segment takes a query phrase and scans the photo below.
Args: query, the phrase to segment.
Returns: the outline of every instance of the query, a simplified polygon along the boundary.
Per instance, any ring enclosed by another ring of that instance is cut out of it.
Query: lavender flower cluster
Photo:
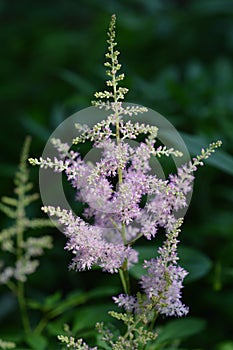
[[[30,163],[45,169],[49,168],[57,172],[64,172],[71,183],[76,192],[76,199],[86,205],[81,217],[76,216],[73,212],[57,207],[45,206],[41,209],[50,216],[55,216],[63,227],[64,232],[67,238],[65,249],[72,252],[74,256],[70,267],[77,270],[85,270],[97,265],[105,271],[112,273],[120,272],[125,293],[115,298],[115,302],[127,310],[138,312],[142,306],[135,297],[129,295],[130,291],[127,274],[130,267],[138,262],[138,251],[132,245],[143,236],[148,240],[154,239],[159,228],[164,228],[166,235],[165,243],[158,251],[158,257],[145,262],[144,267],[147,271],[140,281],[140,285],[145,294],[144,305],[153,305],[156,312],[161,314],[181,316],[187,314],[188,310],[181,302],[181,291],[186,271],[178,265],[178,257],[177,253],[178,235],[183,220],[176,218],[176,213],[181,209],[187,206],[187,194],[191,191],[194,178],[193,173],[199,165],[203,165],[203,160],[209,157],[216,147],[220,147],[220,142],[213,143],[197,157],[187,164],[178,169],[177,174],[170,175],[166,181],[152,174],[150,161],[154,157],[167,156],[171,155],[177,157],[183,155],[176,149],[156,146],[157,127],[142,123],[124,120],[125,116],[133,118],[147,109],[139,106],[125,107],[123,101],[127,89],[119,85],[125,75],[117,73],[121,67],[118,61],[119,52],[115,48],[115,19],[113,15],[109,31],[107,60],[105,64],[109,78],[106,85],[112,89],[94,94],[98,100],[93,103],[98,108],[102,108],[110,112],[106,119],[92,127],[75,125],[81,134],[75,138],[73,143],[77,144],[88,141],[92,142],[93,149],[101,150],[101,159],[95,163],[87,162],[78,151],[70,150],[70,146],[58,139],[52,140],[54,146],[58,151],[59,157],[52,159],[29,159]],[[137,140],[137,147],[132,147],[129,140]],[[144,140],[139,142],[139,136]]]

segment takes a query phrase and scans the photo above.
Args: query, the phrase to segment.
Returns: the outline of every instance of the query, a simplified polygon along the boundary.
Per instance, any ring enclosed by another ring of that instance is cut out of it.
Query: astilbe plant
[[[191,191],[194,178],[193,174],[222,142],[213,142],[207,149],[202,149],[201,154],[188,163],[179,168],[176,174],[170,175],[165,181],[151,174],[150,160],[154,157],[167,156],[181,157],[181,152],[172,148],[156,147],[157,127],[133,121],[134,117],[146,112],[146,108],[139,106],[124,106],[123,101],[128,90],[120,85],[125,75],[119,73],[121,66],[118,60],[119,53],[116,49],[115,30],[115,17],[113,14],[108,33],[108,51],[106,55],[107,81],[108,90],[96,93],[93,105],[108,112],[108,117],[92,127],[75,125],[80,133],[73,141],[74,146],[89,141],[93,147],[101,150],[102,158],[94,164],[86,161],[79,152],[71,150],[69,146],[58,139],[51,140],[59,153],[59,158],[49,159],[28,159],[32,165],[38,165],[42,168],[50,168],[57,172],[64,172],[76,191],[77,200],[86,204],[81,217],[77,216],[71,211],[59,207],[45,206],[41,209],[51,217],[56,217],[62,226],[67,239],[65,249],[73,253],[73,258],[69,268],[81,271],[97,266],[110,273],[119,273],[124,293],[113,297],[114,302],[123,309],[124,313],[110,312],[111,316],[122,321],[126,327],[126,333],[118,335],[108,329],[101,323],[97,324],[97,328],[102,337],[99,348],[110,349],[120,350],[133,349],[144,349],[156,339],[155,324],[158,315],[173,316],[185,316],[188,312],[188,307],[181,302],[181,291],[183,287],[183,281],[187,273],[178,263],[179,259],[177,252],[178,238],[183,219],[177,218],[176,213],[187,206],[187,194]],[[155,238],[158,228],[164,229],[166,237],[163,245],[159,248],[157,257],[144,262],[145,273],[139,281],[140,292],[135,295],[131,295],[129,268],[138,262],[138,253],[134,244],[142,237],[151,240]],[[58,338],[68,347],[74,349],[91,349],[81,340],[75,341],[73,337],[61,336]],[[137,147],[130,146],[129,140],[138,140],[139,135],[143,141],[137,143]],[[132,120],[125,121],[126,117],[132,117]]]
[[[12,225],[0,231],[0,244],[2,252],[2,257],[0,260],[0,284],[5,285],[12,291],[17,298],[22,319],[23,326],[26,333],[30,332],[31,328],[27,310],[27,304],[25,294],[25,284],[29,275],[35,272],[39,264],[38,256],[43,255],[45,249],[52,248],[52,241],[51,237],[47,235],[43,236],[33,236],[28,233],[29,230],[39,229],[43,227],[54,226],[49,219],[37,218],[30,218],[27,214],[27,207],[39,198],[39,193],[29,194],[33,186],[29,179],[29,171],[27,162],[29,149],[31,138],[27,137],[23,147],[18,171],[16,173],[14,182],[15,186],[15,197],[1,197],[0,210],[8,216],[12,221]],[[8,342],[2,342],[7,346]]]

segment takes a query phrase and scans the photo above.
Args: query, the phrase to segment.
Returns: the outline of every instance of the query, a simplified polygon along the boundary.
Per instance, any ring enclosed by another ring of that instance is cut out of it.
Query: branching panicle
[[[60,156],[53,159],[29,159],[30,163],[45,169],[50,168],[57,172],[64,172],[76,191],[76,199],[83,203],[85,208],[81,219],[72,212],[58,207],[46,206],[41,209],[49,215],[57,218],[67,238],[66,249],[74,254],[70,267],[80,271],[97,266],[110,273],[119,273],[124,293],[114,297],[115,303],[126,311],[125,313],[110,312],[112,317],[123,322],[126,328],[126,333],[117,336],[101,324],[97,325],[102,341],[113,350],[144,349],[147,343],[155,340],[157,336],[153,330],[155,321],[158,315],[181,316],[188,314],[188,308],[181,302],[183,281],[187,273],[178,263],[179,259],[177,252],[178,238],[183,219],[177,219],[177,212],[188,206],[187,194],[191,192],[194,179],[193,172],[221,145],[220,141],[213,143],[206,149],[202,149],[200,154],[191,161],[177,169],[177,174],[171,174],[166,181],[151,174],[151,160],[163,156],[182,157],[182,152],[165,146],[156,147],[157,127],[124,119],[148,112],[144,106],[124,106],[123,101],[128,89],[119,85],[125,75],[119,73],[121,66],[118,59],[120,51],[116,50],[115,27],[116,18],[113,14],[108,33],[108,50],[105,64],[108,78],[106,85],[110,89],[95,93],[96,101],[92,102],[94,106],[109,112],[107,118],[91,127],[79,124],[75,125],[79,134],[73,141],[74,145],[88,141],[92,142],[93,148],[101,151],[101,158],[93,163],[85,161],[78,152],[71,151],[68,145],[57,139],[52,141]],[[165,233],[165,242],[158,250],[158,257],[144,262],[145,273],[139,281],[142,292],[134,296],[130,294],[129,268],[138,261],[138,254],[134,245],[142,236],[149,240],[155,238],[158,228],[163,228]],[[85,350],[92,349],[81,339],[77,340],[66,336],[58,337],[68,348]],[[32,241],[27,241],[27,248],[34,252],[40,253],[40,245],[31,249]],[[13,217],[14,213],[10,208],[8,215]],[[6,247],[9,251],[14,248],[10,244]],[[131,139],[138,143],[134,148]],[[12,230],[8,236],[14,236]]]

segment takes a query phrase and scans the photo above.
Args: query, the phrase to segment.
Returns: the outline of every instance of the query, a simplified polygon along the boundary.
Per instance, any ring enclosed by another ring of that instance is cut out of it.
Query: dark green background
[[[1,143],[0,162],[0,195],[9,195],[12,190],[12,178],[17,165],[21,146],[27,133],[33,136],[31,156],[39,156],[49,135],[62,121],[74,112],[89,106],[94,92],[104,87],[105,73],[103,65],[106,48],[106,32],[112,12],[117,14],[117,38],[121,54],[120,58],[126,77],[125,84],[130,90],[126,101],[141,104],[156,110],[166,117],[183,135],[191,154],[197,153],[201,147],[216,139],[223,140],[223,147],[197,175],[192,203],[185,220],[182,236],[183,242],[207,255],[212,260],[212,267],[203,278],[188,284],[184,292],[185,301],[190,307],[190,315],[206,319],[206,330],[183,344],[189,349],[231,350],[233,346],[225,347],[232,337],[233,311],[233,217],[232,212],[233,192],[232,185],[233,163],[232,155],[233,135],[233,0],[163,0],[134,0],[128,1],[104,0],[8,1],[1,0],[0,5],[0,80],[1,115],[0,120]],[[97,282],[91,282],[88,274],[79,275],[66,271],[69,259],[62,249],[64,242],[56,232],[55,250],[45,258],[37,278],[32,279],[31,296],[38,287],[43,295],[60,289],[65,293],[68,289],[84,287],[86,282],[90,288]],[[0,312],[0,322],[8,320],[11,325],[16,308],[11,305],[8,312]],[[33,179],[38,182],[38,170],[32,170]],[[59,266],[59,273],[54,271],[54,260]],[[2,227],[8,223],[1,213]],[[5,288],[0,288],[1,293],[5,294]]]

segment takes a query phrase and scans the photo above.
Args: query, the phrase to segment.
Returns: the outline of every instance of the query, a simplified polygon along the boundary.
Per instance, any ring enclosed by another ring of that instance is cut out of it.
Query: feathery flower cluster
[[[186,314],[188,310],[180,301],[183,280],[187,273],[177,263],[177,237],[181,223],[175,216],[176,212],[187,206],[187,194],[191,191],[194,178],[193,173],[204,159],[208,158],[221,143],[217,142],[212,144],[191,162],[181,167],[175,175],[170,175],[167,180],[163,180],[151,174],[150,158],[164,156],[178,157],[182,155],[180,151],[160,146],[156,148],[157,127],[130,121],[124,121],[124,116],[133,117],[146,112],[145,107],[135,106],[125,107],[122,101],[127,92],[126,88],[119,86],[125,75],[117,73],[121,67],[118,61],[119,52],[115,50],[115,17],[113,15],[109,30],[107,61],[104,65],[108,68],[107,74],[110,78],[106,85],[112,90],[95,93],[95,97],[99,99],[92,104],[98,108],[110,111],[108,117],[92,127],[76,125],[78,131],[82,133],[73,140],[74,145],[87,141],[92,141],[94,147],[101,151],[101,159],[94,163],[86,162],[82,155],[69,149],[68,144],[63,144],[61,140],[53,139],[52,142],[58,151],[58,157],[51,159],[28,159],[32,165],[38,165],[42,168],[50,168],[57,172],[64,172],[76,191],[76,199],[86,204],[82,219],[69,211],[48,206],[42,208],[48,215],[57,217],[59,222],[63,227],[68,240],[65,248],[75,254],[70,267],[79,270],[89,269],[94,265],[100,266],[103,270],[111,273],[122,272],[126,293],[128,289],[125,274],[132,264],[137,263],[137,251],[131,247],[142,236],[149,240],[154,238],[159,227],[164,228],[167,237],[163,247],[159,251],[159,257],[143,264],[148,273],[142,277],[140,284],[147,298],[146,304],[152,303],[157,313],[180,316]],[[114,300],[127,310],[136,309],[137,300],[128,295],[122,295]],[[137,142],[137,147],[133,147],[127,140],[142,140]]]
[[[104,239],[103,234],[103,228],[88,225],[85,221],[78,217],[73,215],[71,211],[63,210],[59,208],[49,207],[50,206],[41,208],[51,216],[55,216],[59,218],[59,223],[65,227],[65,233],[68,239],[65,249],[71,251],[75,256],[69,268],[80,270],[90,269],[94,265],[98,265],[106,271],[112,273],[116,272],[120,268],[124,261],[124,259],[128,259],[129,263],[135,263],[137,260],[137,252],[128,246],[126,246],[122,243],[115,244]]]
[[[38,194],[31,194],[27,193],[31,190],[32,185],[29,181],[29,172],[27,166],[28,151],[30,144],[30,138],[27,138],[22,151],[19,169],[16,174],[15,179],[15,188],[16,198],[2,197],[0,205],[0,210],[13,220],[13,225],[0,231],[0,245],[3,252],[5,252],[8,257],[6,261],[0,260],[0,284],[6,284],[9,286],[13,286],[15,281],[25,282],[27,280],[27,276],[34,273],[39,264],[39,260],[37,258],[43,254],[45,249],[52,248],[52,240],[50,236],[36,237],[29,236],[25,238],[25,231],[37,228],[52,226],[51,220],[45,219],[33,219],[27,217],[26,208],[29,205],[34,201],[38,199]]]

